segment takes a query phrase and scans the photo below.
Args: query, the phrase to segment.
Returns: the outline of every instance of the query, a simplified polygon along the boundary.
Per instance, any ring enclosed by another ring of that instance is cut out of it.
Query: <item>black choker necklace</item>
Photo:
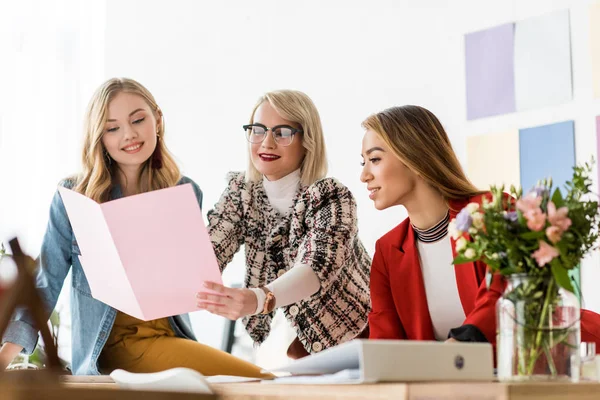
[[[449,211],[444,218],[434,226],[431,228],[423,230],[419,229],[413,225],[412,226],[417,236],[418,240],[424,243],[432,243],[438,241],[443,238],[448,234],[449,218]]]

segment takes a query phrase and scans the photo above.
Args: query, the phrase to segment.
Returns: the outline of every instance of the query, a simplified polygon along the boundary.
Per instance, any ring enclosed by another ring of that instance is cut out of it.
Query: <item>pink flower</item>
[[[551,200],[548,204],[548,219],[551,225],[558,227],[563,233],[565,231],[571,226],[572,222],[567,216],[568,212],[568,207],[562,207],[557,210],[555,205]]]
[[[550,241],[554,244],[558,243],[561,239],[562,235],[562,231],[557,227],[555,226],[551,226],[546,229],[546,235]]]
[[[558,250],[554,247],[548,244],[547,242],[540,240],[539,243],[539,249],[532,253],[532,257],[534,258],[540,267],[541,267],[548,263],[553,259],[559,255]]]
[[[516,206],[518,210],[519,210],[524,214],[529,211],[537,208],[541,205],[542,197],[533,195],[528,195],[523,197],[516,202]]]
[[[524,215],[527,220],[527,227],[533,231],[540,231],[544,228],[546,221],[546,216],[538,206],[525,212]]]

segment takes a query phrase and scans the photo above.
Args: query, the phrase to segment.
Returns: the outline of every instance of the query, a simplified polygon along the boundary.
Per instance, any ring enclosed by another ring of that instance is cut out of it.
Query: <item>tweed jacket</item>
[[[370,309],[369,289],[370,259],[357,234],[356,203],[350,191],[336,179],[328,178],[320,180],[309,186],[301,185],[294,198],[290,212],[285,216],[280,215],[271,205],[261,182],[257,183],[245,181],[244,173],[229,173],[228,186],[213,210],[208,212],[209,233],[221,270],[225,268],[241,245],[245,245],[246,270],[244,284],[249,289],[269,284],[298,263],[310,265],[321,282],[320,290],[308,298],[282,308],[286,317],[295,329],[299,340],[309,353],[315,353],[353,338],[362,330],[366,323]],[[244,317],[243,323],[254,342],[260,344],[267,338],[274,313]]]

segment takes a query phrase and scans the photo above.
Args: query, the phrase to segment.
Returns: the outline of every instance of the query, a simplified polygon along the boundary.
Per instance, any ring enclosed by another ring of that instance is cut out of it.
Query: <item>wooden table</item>
[[[489,383],[434,383],[426,384],[422,383],[409,385],[408,395],[407,399],[416,400],[429,400],[433,399],[454,400],[478,399],[485,400],[543,400],[564,399],[583,400],[600,399],[600,383],[580,383],[576,384],[562,383],[514,383],[510,384],[494,382]]]
[[[271,400],[282,399],[290,400],[343,399],[388,399],[401,400],[408,399],[408,391],[409,385],[405,384],[382,384],[360,385],[302,385],[247,383],[236,383],[234,384],[215,384],[211,385],[218,399],[229,400],[250,400],[267,399]]]
[[[284,399],[288,400],[351,399],[430,400],[434,399],[451,400],[472,400],[476,399],[489,400],[552,400],[556,399],[591,400],[600,400],[600,383],[583,382],[578,384],[560,383],[516,383],[510,384],[494,382],[485,383],[460,382],[456,383],[389,383],[362,385],[296,385],[245,383],[211,384],[218,399],[229,400],[251,400],[266,399],[271,400]],[[116,385],[106,376],[101,377],[63,377],[63,385],[74,388],[79,387],[116,389]]]
[[[36,374],[40,371],[29,371],[25,374],[10,371],[0,373],[0,400],[126,400],[216,400],[216,395],[210,395],[187,393],[158,392],[144,391],[134,391],[119,389],[115,383],[108,377],[71,377],[67,378],[61,377],[62,384],[57,377]]]
[[[577,400],[600,400],[600,384],[596,383],[565,384],[551,383],[538,383],[506,384],[494,382],[486,383],[466,383],[429,383],[354,385],[281,385],[248,383],[212,385],[219,399],[229,400],[258,399],[280,399],[297,400],[320,399],[383,399],[430,400],[434,399],[455,400],[479,399],[484,400],[519,400],[523,399],[532,400],[570,399]]]
[[[186,393],[134,391],[117,389],[109,390],[105,388],[67,387],[54,386],[50,387],[41,386],[37,387],[25,387],[18,385],[0,385],[0,399],[5,400],[175,400],[213,400],[218,397],[211,395],[202,395]]]

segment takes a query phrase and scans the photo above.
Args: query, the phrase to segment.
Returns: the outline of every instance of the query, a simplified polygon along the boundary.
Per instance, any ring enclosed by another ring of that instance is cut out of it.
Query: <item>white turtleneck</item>
[[[302,300],[316,293],[320,288],[320,282],[318,277],[309,265],[305,264],[296,264],[287,272],[266,286],[274,294],[276,301],[276,307],[282,307]],[[290,211],[292,206],[295,195],[300,185],[300,181],[301,173],[299,169],[276,181],[270,181],[265,177],[263,177],[263,186],[267,196],[271,205],[280,215],[285,217]],[[262,313],[266,296],[263,290],[259,288],[251,288],[257,298],[257,308],[254,314]]]
[[[275,181],[270,181],[263,175],[263,186],[271,205],[280,215],[285,216],[289,211],[292,205],[296,192],[300,185],[301,173],[299,169]]]

